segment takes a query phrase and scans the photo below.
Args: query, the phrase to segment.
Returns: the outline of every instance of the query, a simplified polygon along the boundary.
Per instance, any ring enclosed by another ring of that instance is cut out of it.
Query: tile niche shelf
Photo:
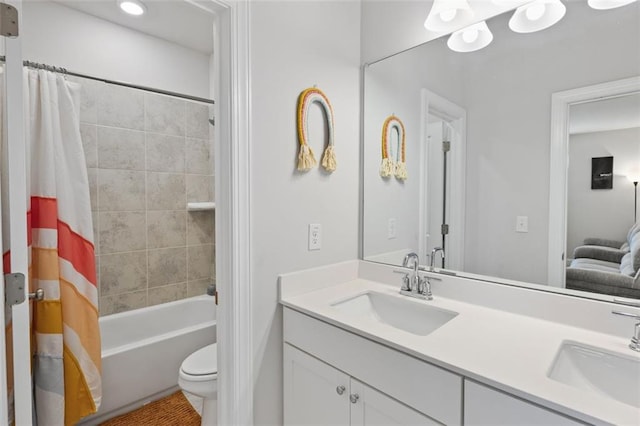
[[[214,211],[215,209],[215,202],[188,202],[187,205],[187,211]]]

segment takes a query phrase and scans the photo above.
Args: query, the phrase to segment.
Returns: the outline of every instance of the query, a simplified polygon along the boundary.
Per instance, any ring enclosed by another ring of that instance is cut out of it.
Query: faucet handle
[[[410,272],[398,270],[393,270],[394,273],[403,274],[405,274],[404,275],[403,279],[402,277],[403,283],[401,287],[401,291],[411,291],[411,281],[409,277]]]

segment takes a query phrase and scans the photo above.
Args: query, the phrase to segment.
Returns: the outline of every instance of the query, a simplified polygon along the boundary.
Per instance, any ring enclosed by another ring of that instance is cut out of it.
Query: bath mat
[[[185,397],[181,391],[175,393],[164,398],[150,403],[136,410],[114,418],[102,423],[101,426],[200,426],[201,422],[200,416]]]

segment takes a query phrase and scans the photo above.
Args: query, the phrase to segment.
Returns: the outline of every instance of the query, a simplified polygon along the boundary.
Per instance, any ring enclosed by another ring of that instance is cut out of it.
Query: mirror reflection
[[[421,264],[502,282],[523,282],[582,291],[584,295],[602,294],[639,298],[640,236],[634,232],[634,177],[640,172],[640,87],[605,96],[601,93],[567,105],[565,133],[553,135],[552,95],[604,85],[640,77],[640,2],[609,10],[594,10],[585,2],[569,1],[565,16],[554,25],[539,32],[517,33],[508,28],[513,11],[485,21],[494,38],[484,49],[463,53],[448,47],[449,37],[440,38],[365,67],[363,178],[363,259],[401,266],[406,253],[417,252]],[[382,171],[385,151],[391,159],[404,158],[405,180]],[[404,145],[398,133],[389,133],[382,126],[389,117],[396,117],[403,125]],[[562,179],[552,178],[553,164],[564,164]],[[566,144],[564,155],[558,156],[557,144]],[[603,260],[594,253],[607,252]],[[561,207],[556,207],[555,199],[562,199]]]

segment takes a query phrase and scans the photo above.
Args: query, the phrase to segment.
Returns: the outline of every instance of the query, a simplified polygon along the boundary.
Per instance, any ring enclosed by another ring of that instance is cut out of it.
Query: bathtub
[[[213,296],[204,295],[144,308],[101,317],[99,321],[102,341],[102,387],[103,396],[100,408],[96,414],[85,419],[80,424],[93,425],[115,416],[131,410],[178,390],[178,371],[183,360],[194,351],[216,341],[216,307]]]

